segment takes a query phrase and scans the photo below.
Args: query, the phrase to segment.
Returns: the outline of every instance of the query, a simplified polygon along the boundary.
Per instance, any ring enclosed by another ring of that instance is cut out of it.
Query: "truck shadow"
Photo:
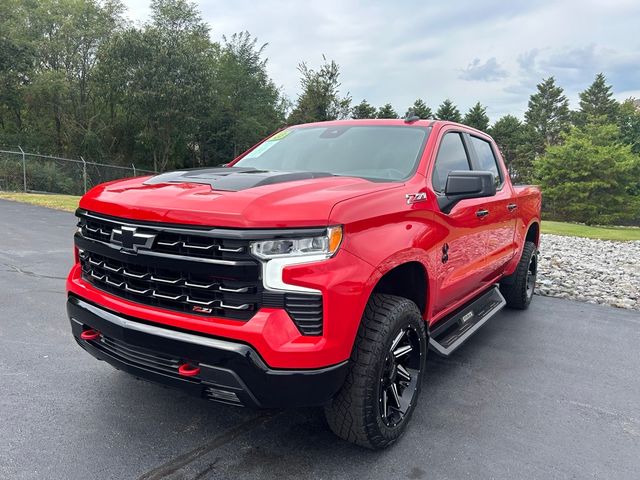
[[[321,408],[259,411],[224,405],[187,396],[171,389],[132,379],[123,373],[114,372],[109,396],[112,400],[122,394],[123,407],[139,420],[134,423],[121,424],[122,433],[141,447],[140,471],[134,475],[140,479],[267,478],[298,478],[302,476],[347,477],[361,478],[364,472],[370,472],[374,477],[387,478],[391,475],[404,478],[422,478],[430,461],[428,453],[440,440],[430,432],[439,432],[439,439],[451,426],[464,429],[465,422],[472,421],[482,414],[485,403],[478,396],[478,381],[487,383],[481,388],[492,388],[491,379],[483,379],[479,364],[484,362],[482,358],[499,340],[500,329],[487,326],[449,359],[430,354],[420,402],[404,437],[393,447],[381,452],[372,452],[338,439],[329,430]],[[407,463],[407,452],[417,450],[425,452]],[[153,459],[144,453],[152,451],[156,454]],[[105,415],[109,407],[99,409]],[[492,322],[506,322],[504,318]]]

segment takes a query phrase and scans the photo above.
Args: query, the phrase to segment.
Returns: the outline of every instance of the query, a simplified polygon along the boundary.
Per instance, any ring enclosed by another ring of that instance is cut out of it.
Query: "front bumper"
[[[74,337],[81,347],[98,359],[106,361],[115,367],[141,378],[181,389],[193,395],[226,403],[263,408],[274,408],[324,405],[329,402],[343,384],[347,372],[348,362],[317,369],[273,369],[267,366],[258,353],[248,345],[173,328],[167,328],[136,318],[126,317],[88,302],[74,295],[68,295],[67,308]],[[197,376],[184,376],[179,373],[179,365],[188,365],[200,368]],[[91,340],[81,340],[82,331],[94,330],[100,333],[98,338]]]
[[[285,308],[263,307],[247,322],[225,318],[199,316],[135,302],[99,289],[83,279],[80,263],[76,263],[71,270],[67,280],[67,292],[111,312],[169,329],[188,331],[193,334],[224,339],[233,342],[250,345],[270,368],[279,370],[300,369],[320,369],[343,362],[350,357],[362,314],[377,277],[376,269],[344,249],[340,249],[335,257],[315,264],[303,264],[284,268],[283,279],[286,283],[321,290],[323,298],[323,335],[302,335]]]

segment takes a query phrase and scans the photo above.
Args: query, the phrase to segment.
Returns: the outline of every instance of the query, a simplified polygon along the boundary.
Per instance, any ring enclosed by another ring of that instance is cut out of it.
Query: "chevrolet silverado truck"
[[[535,285],[540,224],[541,194],[535,186],[513,186],[496,143],[486,133],[455,123],[411,118],[404,120],[346,120],[292,126],[274,134],[223,167],[184,170],[106,183],[93,188],[79,202],[74,265],[67,280],[67,308],[74,339],[90,354],[140,378],[179,388],[199,397],[228,404],[262,408],[323,406],[330,428],[341,438],[373,449],[387,447],[400,437],[415,410],[423,381],[428,350],[447,357],[504,306],[525,310],[531,301]]]

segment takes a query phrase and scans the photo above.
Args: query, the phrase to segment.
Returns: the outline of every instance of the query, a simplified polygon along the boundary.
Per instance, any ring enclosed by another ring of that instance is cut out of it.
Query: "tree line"
[[[152,0],[150,20],[138,27],[126,20],[120,0],[6,0],[0,3],[0,145],[17,146],[44,153],[140,167],[161,170],[223,164],[276,129],[292,124],[347,118],[398,118],[401,114],[389,103],[376,107],[364,100],[356,104],[348,93],[341,93],[339,65],[325,58],[318,69],[301,62],[299,66],[301,93],[291,102],[267,74],[265,46],[245,31],[214,42],[196,6],[187,0]],[[579,109],[571,110],[565,93],[552,76],[541,81],[531,96],[523,120],[508,114],[491,123],[485,106],[478,102],[463,114],[451,99],[444,99],[434,111],[420,98],[406,108],[421,118],[457,121],[492,134],[500,148],[515,182],[539,182],[543,187],[546,214],[550,217],[592,223],[640,224],[640,111],[634,98],[617,103],[603,73],[597,75],[592,84],[580,94]]]
[[[217,164],[225,162],[286,122],[287,101],[266,72],[265,47],[247,32],[235,34],[218,42],[211,41],[209,29],[194,4],[183,0],[154,0],[151,4],[151,19],[140,28],[124,20],[125,9],[119,0],[3,0],[0,7],[0,145],[19,145],[32,151],[120,164],[163,170],[170,168]]]
[[[519,183],[538,183],[543,187],[544,209],[546,217],[592,224],[617,224],[640,225],[640,101],[632,98],[619,102],[614,99],[612,86],[608,84],[604,73],[598,73],[590,86],[579,94],[579,109],[571,110],[566,96],[553,77],[542,80],[530,97],[523,121],[508,113],[491,124],[484,105],[478,102],[463,115],[451,99],[445,99],[434,112],[420,97],[407,110],[421,118],[455,121],[489,133],[499,146],[513,180]],[[398,114],[389,103],[377,108],[364,100],[350,109],[350,118],[399,118]]]

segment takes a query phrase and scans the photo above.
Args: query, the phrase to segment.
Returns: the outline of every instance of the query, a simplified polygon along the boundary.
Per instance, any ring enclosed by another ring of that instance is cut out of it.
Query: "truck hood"
[[[399,187],[403,184],[386,182],[382,183],[353,177],[339,177],[320,172],[274,172],[228,167],[223,168],[180,171],[155,176],[122,180],[99,185],[88,192],[80,201],[80,208],[112,216],[139,220],[218,227],[241,228],[266,228],[323,226],[329,224],[332,207],[341,201]]]

